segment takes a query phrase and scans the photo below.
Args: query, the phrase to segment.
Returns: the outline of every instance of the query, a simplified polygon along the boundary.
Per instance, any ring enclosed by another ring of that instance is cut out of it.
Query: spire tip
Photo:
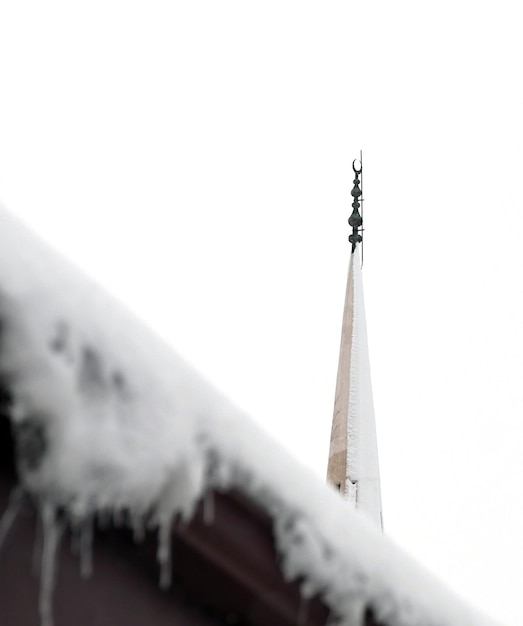
[[[353,160],[352,166],[355,176],[353,181],[354,185],[351,194],[353,198],[352,206],[353,210],[351,215],[348,220],[349,225],[352,227],[352,233],[349,237],[349,241],[352,245],[352,254],[355,250],[356,244],[362,242],[363,218],[359,211],[360,206],[362,206],[363,199],[362,197],[362,171],[363,167],[362,160],[362,152],[360,149],[360,158]],[[359,162],[359,166],[355,164]]]

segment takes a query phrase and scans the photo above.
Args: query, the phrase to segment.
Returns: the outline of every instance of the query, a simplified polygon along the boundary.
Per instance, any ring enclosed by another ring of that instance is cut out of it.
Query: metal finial
[[[361,205],[363,214],[363,209],[362,205],[363,201],[362,194],[362,153],[360,150],[359,169],[356,165],[357,159],[354,160],[352,166],[355,176],[354,181],[353,179],[354,186],[351,192],[353,199],[352,205],[353,209],[352,213],[348,220],[349,225],[352,227],[352,234],[348,237],[352,245],[352,252],[354,252],[357,243],[362,242],[363,218],[359,211]]]

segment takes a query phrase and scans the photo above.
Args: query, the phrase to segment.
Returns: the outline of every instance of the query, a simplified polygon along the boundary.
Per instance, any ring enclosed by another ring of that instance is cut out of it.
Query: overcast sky
[[[0,0],[0,201],[125,302],[303,462],[323,476],[326,469],[347,264],[352,159],[364,150],[365,242],[364,279],[381,469],[386,533],[479,608],[510,625],[523,624],[519,599],[523,568],[523,384],[523,175],[523,112],[521,16],[518,2],[421,2],[155,1],[35,2]]]

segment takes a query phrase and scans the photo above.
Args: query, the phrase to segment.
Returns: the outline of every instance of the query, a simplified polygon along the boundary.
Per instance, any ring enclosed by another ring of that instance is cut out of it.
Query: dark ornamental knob
[[[351,215],[348,220],[349,225],[353,228],[358,228],[362,226],[362,218],[359,212],[357,207],[355,207]]]
[[[362,190],[360,186],[361,182],[360,176],[362,175],[362,165],[361,154],[360,152],[359,169],[356,165],[356,160],[353,161],[353,169],[355,176],[353,183],[354,185],[351,192],[351,195],[354,199],[352,203],[353,210],[348,220],[349,225],[352,227],[352,233],[349,237],[349,240],[352,245],[352,252],[354,252],[357,243],[362,242],[362,230],[363,218],[359,211],[360,206],[363,201],[362,197]]]

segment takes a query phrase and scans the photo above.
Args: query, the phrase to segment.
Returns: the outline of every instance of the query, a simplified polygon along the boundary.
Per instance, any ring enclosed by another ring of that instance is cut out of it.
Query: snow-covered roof
[[[104,292],[39,241],[7,213],[0,210],[0,369],[14,399],[12,421],[18,444],[21,486],[38,500],[43,513],[44,529],[41,613],[44,622],[50,618],[49,594],[52,587],[52,555],[56,540],[55,511],[63,507],[73,519],[82,519],[102,510],[129,509],[138,525],[146,513],[153,514],[164,541],[174,515],[191,516],[196,504],[208,490],[237,489],[258,503],[272,517],[276,544],[287,579],[300,579],[303,595],[320,594],[325,604],[348,625],[364,605],[372,605],[377,619],[393,626],[487,624],[486,620],[458,600],[318,478],[294,460],[244,414],[208,384],[153,333]],[[3,514],[4,528],[13,511]]]

